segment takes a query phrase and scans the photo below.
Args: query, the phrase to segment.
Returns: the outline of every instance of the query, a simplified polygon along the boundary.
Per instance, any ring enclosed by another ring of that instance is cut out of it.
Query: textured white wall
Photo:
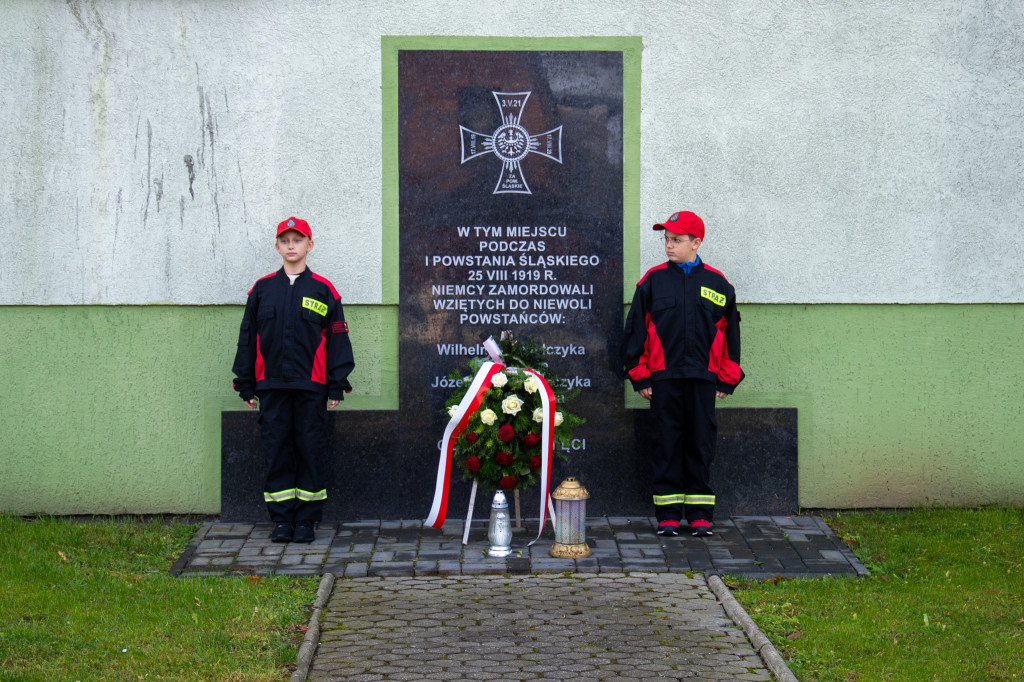
[[[536,0],[457,2],[451,0],[324,2],[6,0],[0,7],[0,62],[3,102],[0,136],[0,304],[238,303],[253,279],[280,265],[272,248],[273,224],[293,213],[310,220],[318,244],[310,265],[337,282],[349,304],[381,301],[381,35],[489,35],[534,36],[639,35],[643,36],[641,222],[646,227],[682,207],[698,211],[709,225],[703,256],[733,279],[743,300],[761,302],[1024,302],[1020,263],[1024,252],[1024,119],[1024,4],[1007,1],[708,2],[589,0],[555,3]],[[642,230],[644,267],[662,259],[655,234]]]

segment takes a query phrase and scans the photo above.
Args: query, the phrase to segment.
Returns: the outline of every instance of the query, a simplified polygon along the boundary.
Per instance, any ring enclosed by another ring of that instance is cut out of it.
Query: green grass
[[[317,586],[317,578],[256,577],[220,578],[172,578],[166,572],[196,531],[196,525],[105,520],[87,523],[48,518],[29,520],[0,515],[0,680],[212,680],[255,681],[288,679]]]
[[[738,600],[780,651],[799,680],[1024,680],[1024,509],[985,508],[981,509],[923,509],[901,512],[845,512],[827,517],[828,524],[848,543],[871,573],[869,577],[759,581],[730,578],[728,582]]]

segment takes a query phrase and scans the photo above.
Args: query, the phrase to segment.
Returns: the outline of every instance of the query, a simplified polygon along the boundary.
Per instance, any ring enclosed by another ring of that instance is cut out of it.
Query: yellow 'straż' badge
[[[720,293],[706,287],[701,287],[701,296],[711,301],[719,306],[724,306],[726,303],[726,296]]]
[[[308,297],[304,297],[302,301],[302,306],[315,312],[322,316],[326,316],[329,307],[324,303]]]

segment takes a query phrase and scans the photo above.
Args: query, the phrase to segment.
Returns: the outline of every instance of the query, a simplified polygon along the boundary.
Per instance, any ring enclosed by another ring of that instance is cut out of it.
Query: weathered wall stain
[[[188,187],[190,196],[194,201],[195,197],[193,186],[195,179],[195,164],[192,156],[187,153],[184,157],[184,163],[186,167],[188,176]]]
[[[11,196],[34,197],[8,205],[11,223],[52,225],[51,243],[70,253],[79,249],[71,227],[77,220],[95,252],[69,261],[87,281],[98,277],[85,302],[143,304],[167,300],[169,285],[158,277],[132,282],[115,279],[110,242],[115,233],[135,243],[133,271],[158,271],[164,248],[156,240],[176,219],[159,208],[159,193],[189,197],[177,221],[215,246],[191,256],[172,245],[177,304],[240,303],[237,285],[273,265],[260,232],[287,214],[305,213],[318,228],[317,264],[325,273],[349,277],[348,301],[373,304],[382,301],[382,138],[381,37],[395,35],[580,35],[625,34],[643,36],[639,225],[654,224],[683,202],[701,210],[711,230],[704,253],[733,277],[743,299],[761,302],[1016,302],[1024,300],[1024,280],[1002,276],[1024,258],[1024,201],[1019,170],[1024,147],[1019,101],[1024,100],[1024,58],[1014,41],[1024,30],[1024,17],[995,2],[942,0],[914,10],[879,0],[814,7],[745,1],[738,7],[658,1],[638,7],[607,0],[587,0],[554,8],[538,0],[523,0],[512,18],[493,0],[470,18],[455,0],[412,0],[397,11],[381,2],[331,5],[223,2],[144,3],[68,0],[63,3],[7,3],[0,36],[11,77],[3,80],[10,121],[0,133],[3,148],[21,151],[0,157],[0,171]],[[77,304],[80,293],[40,252],[22,263],[6,261],[0,284],[0,304]],[[944,245],[962,230],[966,214],[971,248],[955,256]],[[662,259],[656,242],[636,236],[645,268]],[[53,283],[44,299],[39,288],[21,286],[41,268]],[[89,197],[45,191],[55,176]],[[849,248],[853,234],[864,244],[883,244],[884,255]],[[140,219],[116,222],[115,199],[120,191],[124,214]],[[153,133],[143,160],[142,119]],[[542,30],[530,20],[538,13],[551,18]],[[171,170],[187,154],[186,174]],[[693,28],[680,42],[678,21]]]

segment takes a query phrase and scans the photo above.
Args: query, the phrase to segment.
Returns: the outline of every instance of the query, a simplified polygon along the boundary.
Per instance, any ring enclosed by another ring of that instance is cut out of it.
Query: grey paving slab
[[[420,521],[360,521],[320,524],[313,544],[280,544],[269,541],[272,524],[208,523],[201,527],[187,549],[171,568],[172,575],[195,575],[201,571],[221,570],[226,574],[251,571],[255,565],[288,574],[316,572],[342,576],[526,574],[574,572],[643,571],[670,573],[694,571],[723,573],[740,576],[763,577],[773,572],[787,576],[863,575],[868,572],[819,516],[779,517],[766,516],[725,518],[715,524],[715,536],[699,539],[686,534],[673,538],[657,537],[653,517],[600,517],[587,520],[588,539],[593,555],[577,561],[551,558],[547,553],[553,541],[550,525],[531,548],[532,533],[517,533],[513,539],[513,555],[503,560],[487,556],[486,521],[474,521],[467,546],[462,544],[462,521],[447,522],[442,529],[424,528]],[[536,519],[526,519],[526,525],[536,527]]]
[[[338,580],[324,610],[317,650],[308,673],[308,680],[501,679],[579,679],[634,680],[671,678],[771,680],[771,675],[743,631],[733,622],[701,576],[659,573],[601,575],[589,573],[518,576],[463,576]]]

